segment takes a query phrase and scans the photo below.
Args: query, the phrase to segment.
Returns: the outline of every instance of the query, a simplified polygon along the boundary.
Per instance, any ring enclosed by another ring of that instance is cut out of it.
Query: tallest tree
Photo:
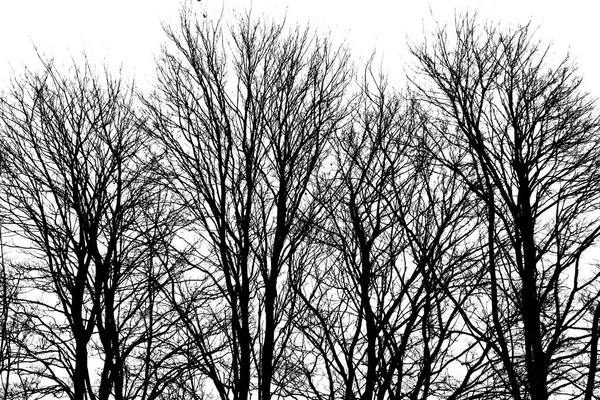
[[[149,102],[155,134],[166,154],[165,181],[185,213],[188,222],[181,234],[190,244],[186,249],[187,281],[173,289],[172,297],[175,308],[184,322],[189,341],[193,344],[201,381],[208,381],[222,399],[246,400],[254,390],[265,400],[290,388],[293,365],[288,347],[293,339],[291,317],[296,313],[297,301],[287,280],[302,261],[297,254],[318,213],[315,200],[315,180],[329,149],[329,139],[344,118],[342,99],[348,78],[347,53],[315,37],[308,31],[279,24],[255,21],[247,15],[239,18],[228,30],[218,23],[200,22],[184,11],[178,29],[167,29],[169,40],[158,66],[158,83],[154,101]]]

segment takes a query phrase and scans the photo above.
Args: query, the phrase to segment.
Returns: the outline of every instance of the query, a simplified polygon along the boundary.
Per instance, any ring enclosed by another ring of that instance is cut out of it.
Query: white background
[[[451,23],[456,13],[478,11],[480,21],[491,20],[507,25],[531,21],[534,27],[538,27],[538,37],[554,44],[555,54],[561,56],[569,51],[579,66],[586,88],[596,97],[600,96],[600,59],[598,42],[600,38],[600,2],[589,0],[552,1],[534,0],[453,0],[379,0],[357,1],[327,0],[256,0],[252,1],[232,0],[202,0],[187,3],[214,20],[224,13],[224,20],[234,12],[242,12],[251,5],[255,16],[263,14],[279,19],[286,15],[289,22],[304,24],[308,23],[324,32],[328,32],[339,43],[345,41],[352,49],[357,59],[366,59],[374,48],[384,56],[384,66],[393,81],[402,82],[405,67],[413,62],[407,54],[406,40],[421,41],[423,30],[431,29],[435,19],[440,23]],[[151,79],[154,69],[154,58],[160,51],[160,45],[164,38],[160,22],[175,23],[182,2],[178,0],[0,0],[0,91],[13,72],[19,73],[25,65],[35,68],[39,67],[34,50],[34,44],[46,56],[68,65],[71,56],[79,60],[83,50],[96,66],[101,67],[104,62],[115,69],[121,65],[129,78],[135,76],[138,86],[144,87]]]

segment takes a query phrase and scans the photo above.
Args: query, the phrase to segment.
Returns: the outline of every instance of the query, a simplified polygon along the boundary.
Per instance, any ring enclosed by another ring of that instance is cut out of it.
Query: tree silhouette
[[[453,352],[450,345],[456,340],[455,332],[463,323],[448,294],[464,300],[457,287],[448,284],[461,275],[472,251],[467,240],[476,226],[466,192],[454,177],[439,174],[431,157],[421,149],[425,122],[417,103],[395,92],[388,86],[386,78],[375,73],[368,64],[359,95],[355,97],[351,121],[336,138],[334,167],[331,175],[322,178],[320,199],[327,215],[313,238],[312,258],[315,262],[294,281],[305,308],[296,323],[310,344],[304,371],[310,382],[310,388],[318,398],[370,399],[413,398],[458,395],[470,390],[471,381],[449,382],[447,376],[453,364],[462,361],[469,372],[469,378],[478,375],[482,360],[465,360],[465,354],[474,344],[470,344],[461,352]]]
[[[133,106],[133,90],[106,72],[104,79],[96,76],[87,62],[82,68],[75,66],[71,75],[60,74],[53,64],[45,62],[42,73],[26,72],[22,78],[15,78],[11,90],[1,103],[3,170],[2,205],[8,227],[18,236],[33,257],[32,261],[20,265],[24,281],[25,315],[29,321],[34,339],[25,348],[30,368],[18,372],[40,380],[37,396],[65,394],[73,399],[123,399],[129,382],[127,357],[134,357],[139,347],[150,346],[151,337],[167,334],[166,329],[146,325],[144,331],[139,324],[146,321],[146,315],[156,311],[146,309],[146,303],[154,301],[146,290],[150,279],[159,281],[165,278],[148,275],[147,265],[154,258],[149,249],[158,246],[165,236],[153,242],[152,231],[161,230],[165,223],[156,226],[148,212],[160,201],[151,167],[153,158]],[[102,365],[98,377],[90,367],[92,362]],[[158,205],[155,210],[165,209],[168,205]]]
[[[178,30],[166,30],[172,45],[164,51],[158,67],[159,81],[154,99],[149,105],[154,123],[154,133],[166,152],[164,175],[169,188],[185,212],[187,221],[179,236],[190,244],[184,249],[189,266],[182,283],[172,289],[171,297],[193,343],[199,372],[210,381],[221,398],[248,399],[251,391],[258,390],[259,398],[268,399],[282,391],[288,378],[282,370],[293,333],[291,318],[297,306],[297,299],[286,280],[292,266],[297,262],[296,251],[310,230],[318,208],[314,207],[315,178],[327,154],[329,137],[335,132],[344,116],[342,100],[347,80],[347,53],[297,28],[288,30],[284,24],[257,22],[243,15],[228,33],[218,24],[194,21],[184,11]]]
[[[466,15],[457,19],[455,33],[440,27],[432,40],[411,48],[419,63],[420,76],[414,80],[422,98],[436,113],[436,123],[430,125],[430,153],[465,185],[479,199],[482,214],[486,215],[483,241],[487,244],[479,266],[487,275],[485,292],[477,294],[477,307],[463,310],[470,314],[469,333],[493,349],[488,362],[493,365],[494,382],[502,384],[506,393],[495,397],[543,399],[559,395],[581,396],[588,378],[594,380],[596,351],[590,356],[590,345],[597,343],[597,332],[591,322],[598,299],[598,270],[586,255],[600,233],[600,226],[592,216],[599,204],[598,118],[592,99],[581,90],[581,80],[569,58],[553,62],[550,49],[534,39],[527,25],[504,31],[492,25],[479,25],[475,17]],[[593,385],[586,390],[590,397]]]

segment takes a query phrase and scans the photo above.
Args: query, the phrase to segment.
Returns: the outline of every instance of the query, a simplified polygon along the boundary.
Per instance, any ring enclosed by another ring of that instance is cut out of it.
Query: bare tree
[[[53,64],[46,62],[42,73],[26,72],[22,78],[15,78],[10,91],[1,104],[3,167],[2,207],[7,217],[7,224],[19,237],[29,259],[21,268],[25,273],[24,314],[29,320],[35,340],[24,347],[31,367],[21,369],[20,374],[36,377],[40,382],[36,397],[67,395],[71,399],[124,399],[130,366],[128,362],[140,347],[151,346],[152,338],[168,332],[152,323],[144,330],[141,325],[154,311],[155,296],[148,289],[159,282],[164,285],[165,272],[156,273],[150,265],[157,255],[152,250],[168,239],[170,229],[166,223],[156,224],[156,220],[168,216],[161,207],[151,166],[155,161],[135,110],[133,89],[106,72],[104,78],[97,77],[87,63],[81,68],[76,66],[70,75],[60,74]],[[159,210],[161,215],[151,215],[151,210]]]
[[[486,217],[481,241],[486,244],[479,268],[487,275],[485,287],[464,311],[470,314],[469,333],[490,348],[490,380],[505,392],[494,392],[493,397],[544,399],[558,395],[592,398],[597,357],[598,268],[587,255],[600,234],[600,225],[594,216],[599,204],[599,121],[593,101],[582,89],[576,69],[568,57],[555,62],[550,48],[535,40],[528,25],[505,30],[489,25],[479,25],[475,17],[467,15],[457,18],[455,32],[439,27],[431,41],[412,47],[421,74],[414,81],[423,98],[437,114],[436,124],[430,125],[430,153],[463,183],[479,199],[481,212]]]
[[[463,272],[472,252],[467,240],[476,227],[467,193],[453,177],[439,174],[433,159],[423,149],[424,124],[428,123],[416,102],[403,97],[388,86],[386,78],[374,72],[370,65],[365,69],[365,77],[354,103],[351,122],[335,139],[335,160],[332,174],[323,178],[320,198],[328,216],[314,236],[313,267],[303,269],[295,281],[295,287],[303,301],[303,314],[295,321],[310,343],[304,371],[310,383],[309,388],[319,398],[369,399],[424,398],[462,394],[470,390],[481,366],[480,359],[468,360],[466,354],[475,344],[467,344],[463,350],[452,350],[458,329],[463,323],[447,292],[452,292],[460,302],[466,298],[452,282]],[[449,371],[460,362],[466,365],[467,375],[463,381],[448,381]]]
[[[309,230],[316,210],[313,206],[314,180],[326,155],[329,137],[336,131],[344,115],[341,101],[347,81],[347,53],[297,28],[289,30],[284,24],[256,22],[249,16],[241,17],[228,32],[219,23],[197,22],[192,15],[183,12],[178,30],[166,29],[170,42],[158,64],[159,82],[155,98],[151,105],[155,121],[154,132],[162,142],[169,162],[166,167],[170,188],[187,214],[189,223],[180,237],[191,245],[186,248],[189,270],[182,285],[173,288],[171,296],[193,342],[199,370],[222,399],[231,398],[245,400],[256,390],[259,398],[266,400],[281,392],[286,377],[282,369],[293,328],[289,320],[298,302],[286,279],[297,249]]]

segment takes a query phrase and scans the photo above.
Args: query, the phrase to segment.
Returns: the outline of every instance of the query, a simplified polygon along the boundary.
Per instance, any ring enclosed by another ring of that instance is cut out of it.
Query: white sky
[[[554,42],[557,54],[562,55],[569,49],[580,67],[588,91],[600,98],[600,57],[598,53],[600,2],[589,0],[552,1],[534,0],[374,0],[362,1],[322,0],[253,0],[252,5],[255,15],[264,13],[280,19],[286,11],[288,20],[303,23],[309,22],[321,29],[329,29],[338,41],[346,40],[358,57],[366,58],[374,48],[384,53],[384,65],[393,80],[403,78],[403,62],[407,64],[406,37],[419,41],[423,36],[423,27],[432,26],[432,13],[439,22],[451,22],[456,11],[478,10],[481,20],[490,19],[507,24],[531,20],[535,26],[540,25],[539,38]],[[138,85],[143,85],[154,72],[154,59],[164,38],[160,23],[176,20],[181,0],[26,0],[0,0],[0,91],[5,84],[12,70],[21,71],[24,64],[37,66],[32,44],[36,44],[45,55],[67,63],[71,53],[78,59],[83,49],[98,67],[105,61],[112,66],[122,65],[127,74],[135,73]],[[242,11],[251,4],[249,0],[202,0],[191,2],[201,12],[205,11],[209,18],[217,18],[223,9]]]

